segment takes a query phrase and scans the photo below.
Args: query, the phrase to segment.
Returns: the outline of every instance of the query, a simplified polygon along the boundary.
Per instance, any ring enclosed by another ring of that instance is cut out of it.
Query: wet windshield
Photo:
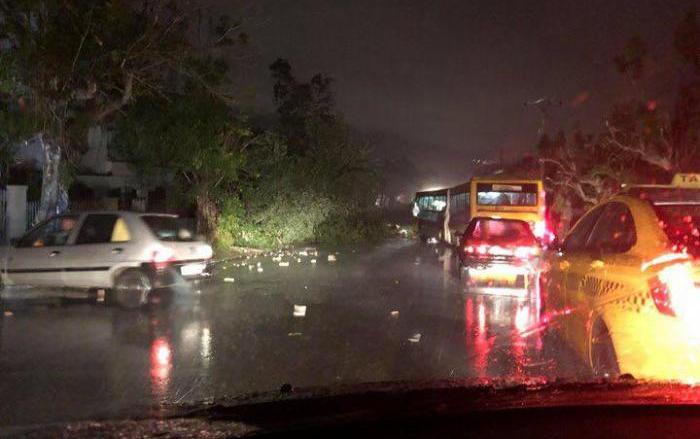
[[[659,205],[655,206],[659,221],[661,227],[670,241],[671,250],[679,252],[685,252],[694,257],[700,256],[700,231],[698,228],[700,225],[700,205],[694,205],[673,204],[669,205]]]
[[[510,386],[576,384],[605,397],[605,382],[694,385],[700,383],[700,14],[697,0],[542,1],[476,0],[391,1],[387,0],[0,0],[0,438],[21,426],[167,415],[172,407],[215,407],[254,400],[281,403],[310,393],[354,392],[396,382],[403,386],[493,386],[494,399]]]

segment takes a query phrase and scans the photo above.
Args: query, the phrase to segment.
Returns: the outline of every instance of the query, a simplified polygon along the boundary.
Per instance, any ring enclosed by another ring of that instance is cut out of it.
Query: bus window
[[[538,202],[538,192],[536,184],[493,184],[479,183],[477,186],[477,204],[487,206],[537,206]]]
[[[441,211],[445,208],[446,204],[446,195],[438,195],[434,196],[425,196],[417,197],[415,202],[422,211]]]

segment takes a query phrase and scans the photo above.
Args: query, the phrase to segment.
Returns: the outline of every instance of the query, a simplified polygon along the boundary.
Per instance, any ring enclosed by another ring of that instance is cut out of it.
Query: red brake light
[[[484,255],[488,254],[490,247],[490,246],[483,244],[467,243],[464,248],[464,251],[469,254],[473,254]]]
[[[156,270],[162,270],[166,268],[171,263],[175,261],[173,254],[171,250],[166,248],[154,250],[152,257],[152,262]]]
[[[671,316],[675,316],[675,312],[672,305],[668,286],[656,277],[654,277],[649,282],[650,293],[655,305],[660,313]]]
[[[517,258],[526,259],[538,255],[538,248],[534,246],[520,246],[515,248],[514,254]]]

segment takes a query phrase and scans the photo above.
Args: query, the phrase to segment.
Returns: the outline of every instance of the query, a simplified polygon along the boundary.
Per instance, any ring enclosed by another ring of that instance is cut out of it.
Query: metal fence
[[[39,209],[40,203],[39,201],[28,201],[26,204],[26,230],[31,229],[34,225],[35,219]]]
[[[7,214],[6,210],[7,206],[6,199],[6,191],[4,188],[0,188],[0,244],[6,243],[7,231]]]

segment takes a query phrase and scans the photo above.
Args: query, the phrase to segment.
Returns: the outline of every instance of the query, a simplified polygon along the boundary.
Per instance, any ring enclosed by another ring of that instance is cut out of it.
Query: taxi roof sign
[[[681,187],[696,188],[700,188],[700,174],[694,173],[680,173],[674,175],[672,182],[673,186]]]

